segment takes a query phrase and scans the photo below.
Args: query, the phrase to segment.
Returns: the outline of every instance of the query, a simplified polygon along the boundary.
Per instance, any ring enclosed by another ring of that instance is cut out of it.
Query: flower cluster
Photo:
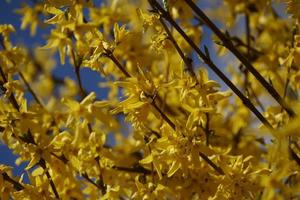
[[[207,9],[201,10],[203,1],[189,0],[140,0],[136,1],[126,0],[103,1],[100,6],[89,0],[47,0],[22,5],[16,12],[22,16],[21,29],[29,28],[33,37],[39,28],[47,27],[51,30],[41,45],[32,50],[12,42],[10,36],[17,31],[11,24],[0,24],[0,132],[1,142],[17,155],[16,164],[27,163],[23,174],[13,174],[10,166],[0,164],[0,199],[162,199],[208,199],[212,200],[227,199],[299,199],[300,161],[299,119],[300,57],[299,4],[297,0],[281,1],[287,10],[276,11],[273,6],[278,3],[267,0],[224,0],[213,6],[213,1],[204,1]],[[106,80],[98,85],[108,88],[108,96],[103,99],[97,98],[96,91],[92,91],[83,84],[85,80],[81,75],[83,68],[88,68]],[[69,65],[74,69],[75,79],[55,77],[54,69],[65,67],[60,65]],[[227,72],[217,65],[220,57],[227,59]],[[278,12],[287,12],[292,18],[283,17]],[[55,59],[57,53],[60,59]]]

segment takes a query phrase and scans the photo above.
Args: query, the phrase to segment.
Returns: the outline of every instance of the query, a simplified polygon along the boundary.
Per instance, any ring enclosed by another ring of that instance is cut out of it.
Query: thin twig
[[[36,94],[33,90],[30,85],[21,71],[19,71],[19,74],[21,78],[25,84],[27,88],[32,95],[36,102],[43,108],[44,108],[44,106],[40,99],[38,98]]]
[[[199,82],[193,69],[192,63],[190,59],[186,57],[182,50],[181,49],[173,36],[171,32],[165,23],[163,19],[164,18],[159,18],[160,22],[162,25],[168,36],[168,38],[173,44],[176,50],[182,59],[185,64],[187,69],[189,73],[197,84],[199,84]]]
[[[248,87],[249,92],[249,96],[252,96],[261,110],[264,112],[265,110],[264,106],[255,93],[255,92],[252,86],[251,85],[250,83]]]
[[[56,195],[54,196],[58,199],[60,199],[60,198],[55,185],[53,180],[46,166],[46,162],[42,157],[39,162],[39,164],[43,169],[44,170],[47,177],[50,182],[50,185],[54,194]]]
[[[111,60],[118,68],[127,78],[131,77],[131,76],[127,71],[117,59],[114,55],[112,51],[108,50],[106,50],[105,56],[111,59]]]
[[[4,180],[12,184],[13,184],[13,185],[15,189],[15,190],[19,191],[24,189],[24,186],[20,183],[11,178],[5,171],[4,173],[0,174],[2,175]]]
[[[74,67],[74,69],[76,77],[80,90],[80,93],[82,100],[86,95],[85,91],[83,87],[80,73],[80,69],[81,61],[80,62],[77,60],[76,59],[74,50],[72,48],[71,52],[71,56],[73,61]]]
[[[210,118],[209,113],[205,113],[206,117],[206,124],[204,129],[206,138],[206,145],[209,146],[209,140],[210,142],[209,138],[211,133],[210,126]]]
[[[100,172],[99,177],[99,184],[96,185],[99,185],[102,193],[102,195],[106,194],[107,190],[107,188],[104,182],[103,176],[101,170],[102,172],[100,162],[100,156],[97,156],[95,159],[95,160],[97,164],[98,170],[99,168],[99,174]]]
[[[206,161],[211,167],[221,175],[225,175],[225,174],[222,168],[218,166],[213,162],[204,154],[200,152],[199,155],[202,159]]]
[[[116,58],[112,52],[108,50],[106,50],[106,52],[105,56],[106,56],[112,60],[113,62],[126,77],[131,77],[130,75],[122,65]],[[151,104],[160,114],[164,121],[166,121],[173,130],[177,129],[176,128],[175,124],[171,121],[167,115],[158,107],[153,98],[153,102],[152,100]],[[150,96],[149,94],[148,96]]]
[[[12,93],[9,97],[9,100],[15,109],[19,112],[20,110],[20,108],[16,99]],[[1,66],[0,67],[0,73],[3,80],[3,84],[7,83],[8,81]]]
[[[251,34],[250,30],[251,32],[250,25],[250,18],[248,14],[246,14],[245,17],[245,22],[246,32],[247,48],[247,55],[249,59],[251,55],[250,47],[251,45]],[[246,92],[248,87],[249,82],[248,77],[248,72],[249,72],[247,68],[243,71],[244,73],[245,78],[244,81],[244,88]]]
[[[129,167],[114,166],[111,168],[116,170],[123,171],[130,173],[140,173],[148,175],[151,175],[152,173],[151,171],[144,168],[140,166],[138,167],[133,168]]]
[[[103,188],[92,180],[86,173],[81,174],[82,177],[90,183],[102,191]]]

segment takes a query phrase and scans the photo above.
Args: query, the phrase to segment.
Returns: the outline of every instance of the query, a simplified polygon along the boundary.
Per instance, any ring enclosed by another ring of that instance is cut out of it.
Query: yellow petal
[[[152,162],[153,162],[153,157],[151,153],[150,155],[149,155],[145,158],[139,161],[140,164],[148,164]]]
[[[167,173],[167,176],[170,177],[174,174],[177,172],[175,171],[179,171],[177,170],[181,167],[181,163],[178,162],[178,161],[174,161],[173,160],[172,165]]]
[[[25,170],[29,170],[30,169],[39,162],[40,158],[41,157],[37,156],[37,154],[34,154],[33,158],[31,159],[29,163],[25,169]]]
[[[30,174],[35,177],[36,176],[42,175],[44,172],[43,168],[39,167],[35,169],[34,169],[32,173]]]

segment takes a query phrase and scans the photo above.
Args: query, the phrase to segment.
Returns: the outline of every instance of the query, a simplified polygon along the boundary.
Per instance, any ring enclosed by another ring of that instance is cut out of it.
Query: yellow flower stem
[[[72,48],[71,52],[71,56],[73,61],[76,77],[80,90],[81,99],[84,99],[87,95],[87,94],[83,87],[82,82],[81,76],[80,73],[81,62],[78,62],[76,59],[74,50]],[[88,123],[87,126],[90,133],[92,133],[93,132],[92,127],[90,123]]]
[[[33,90],[30,85],[21,71],[18,71],[19,75],[25,84],[27,88],[32,95],[36,102],[43,108],[45,108],[42,102],[37,96]],[[1,75],[4,81],[7,82],[7,80],[2,69],[1,70],[0,69]],[[10,95],[14,97],[12,97],[12,101],[10,101],[14,104],[18,104],[13,95]],[[2,44],[3,49],[5,50],[6,48],[4,44]],[[12,60],[12,62],[15,66],[17,64]],[[19,106],[14,105],[15,108]],[[20,110],[18,109],[17,109],[18,111]]]

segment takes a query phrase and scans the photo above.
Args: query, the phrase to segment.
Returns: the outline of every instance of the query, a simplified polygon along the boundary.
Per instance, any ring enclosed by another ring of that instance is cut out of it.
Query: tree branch
[[[15,190],[19,191],[24,189],[24,186],[20,183],[11,178],[5,171],[3,174],[2,172],[3,179],[8,182],[12,184],[13,184]]]
[[[253,66],[250,61],[237,50],[234,46],[231,41],[207,16],[192,0],[184,0],[190,7],[207,26],[220,38],[226,48],[230,50],[244,65],[253,75],[269,93],[286,111],[289,115],[293,117],[296,115],[294,111],[290,108],[289,107],[285,101],[279,94],[264,78]]]
[[[114,64],[118,67],[126,77],[131,77],[130,75],[122,65],[116,58],[113,53],[109,50],[106,50],[105,56],[106,56],[112,60]],[[158,107],[153,98],[153,102],[152,100],[151,104],[160,114],[164,121],[166,121],[173,130],[177,129],[176,128],[175,124],[171,121],[167,115]]]
[[[56,195],[54,196],[58,199],[60,199],[60,198],[55,185],[51,176],[46,166],[46,162],[42,157],[39,162],[39,164],[43,169],[44,170],[47,177],[50,182],[50,185],[54,194]]]
[[[156,0],[148,0],[148,1],[153,8],[160,12],[161,17],[165,18],[181,35],[186,41],[196,52],[203,61],[220,77],[223,81],[240,99],[247,108],[252,111],[261,122],[268,128],[272,129],[272,126],[256,108],[248,98],[244,96],[242,92],[229,80],[223,72],[219,70],[219,69],[207,55],[201,51],[198,47],[187,35],[181,28],[172,18],[169,14],[169,13],[164,10]]]

